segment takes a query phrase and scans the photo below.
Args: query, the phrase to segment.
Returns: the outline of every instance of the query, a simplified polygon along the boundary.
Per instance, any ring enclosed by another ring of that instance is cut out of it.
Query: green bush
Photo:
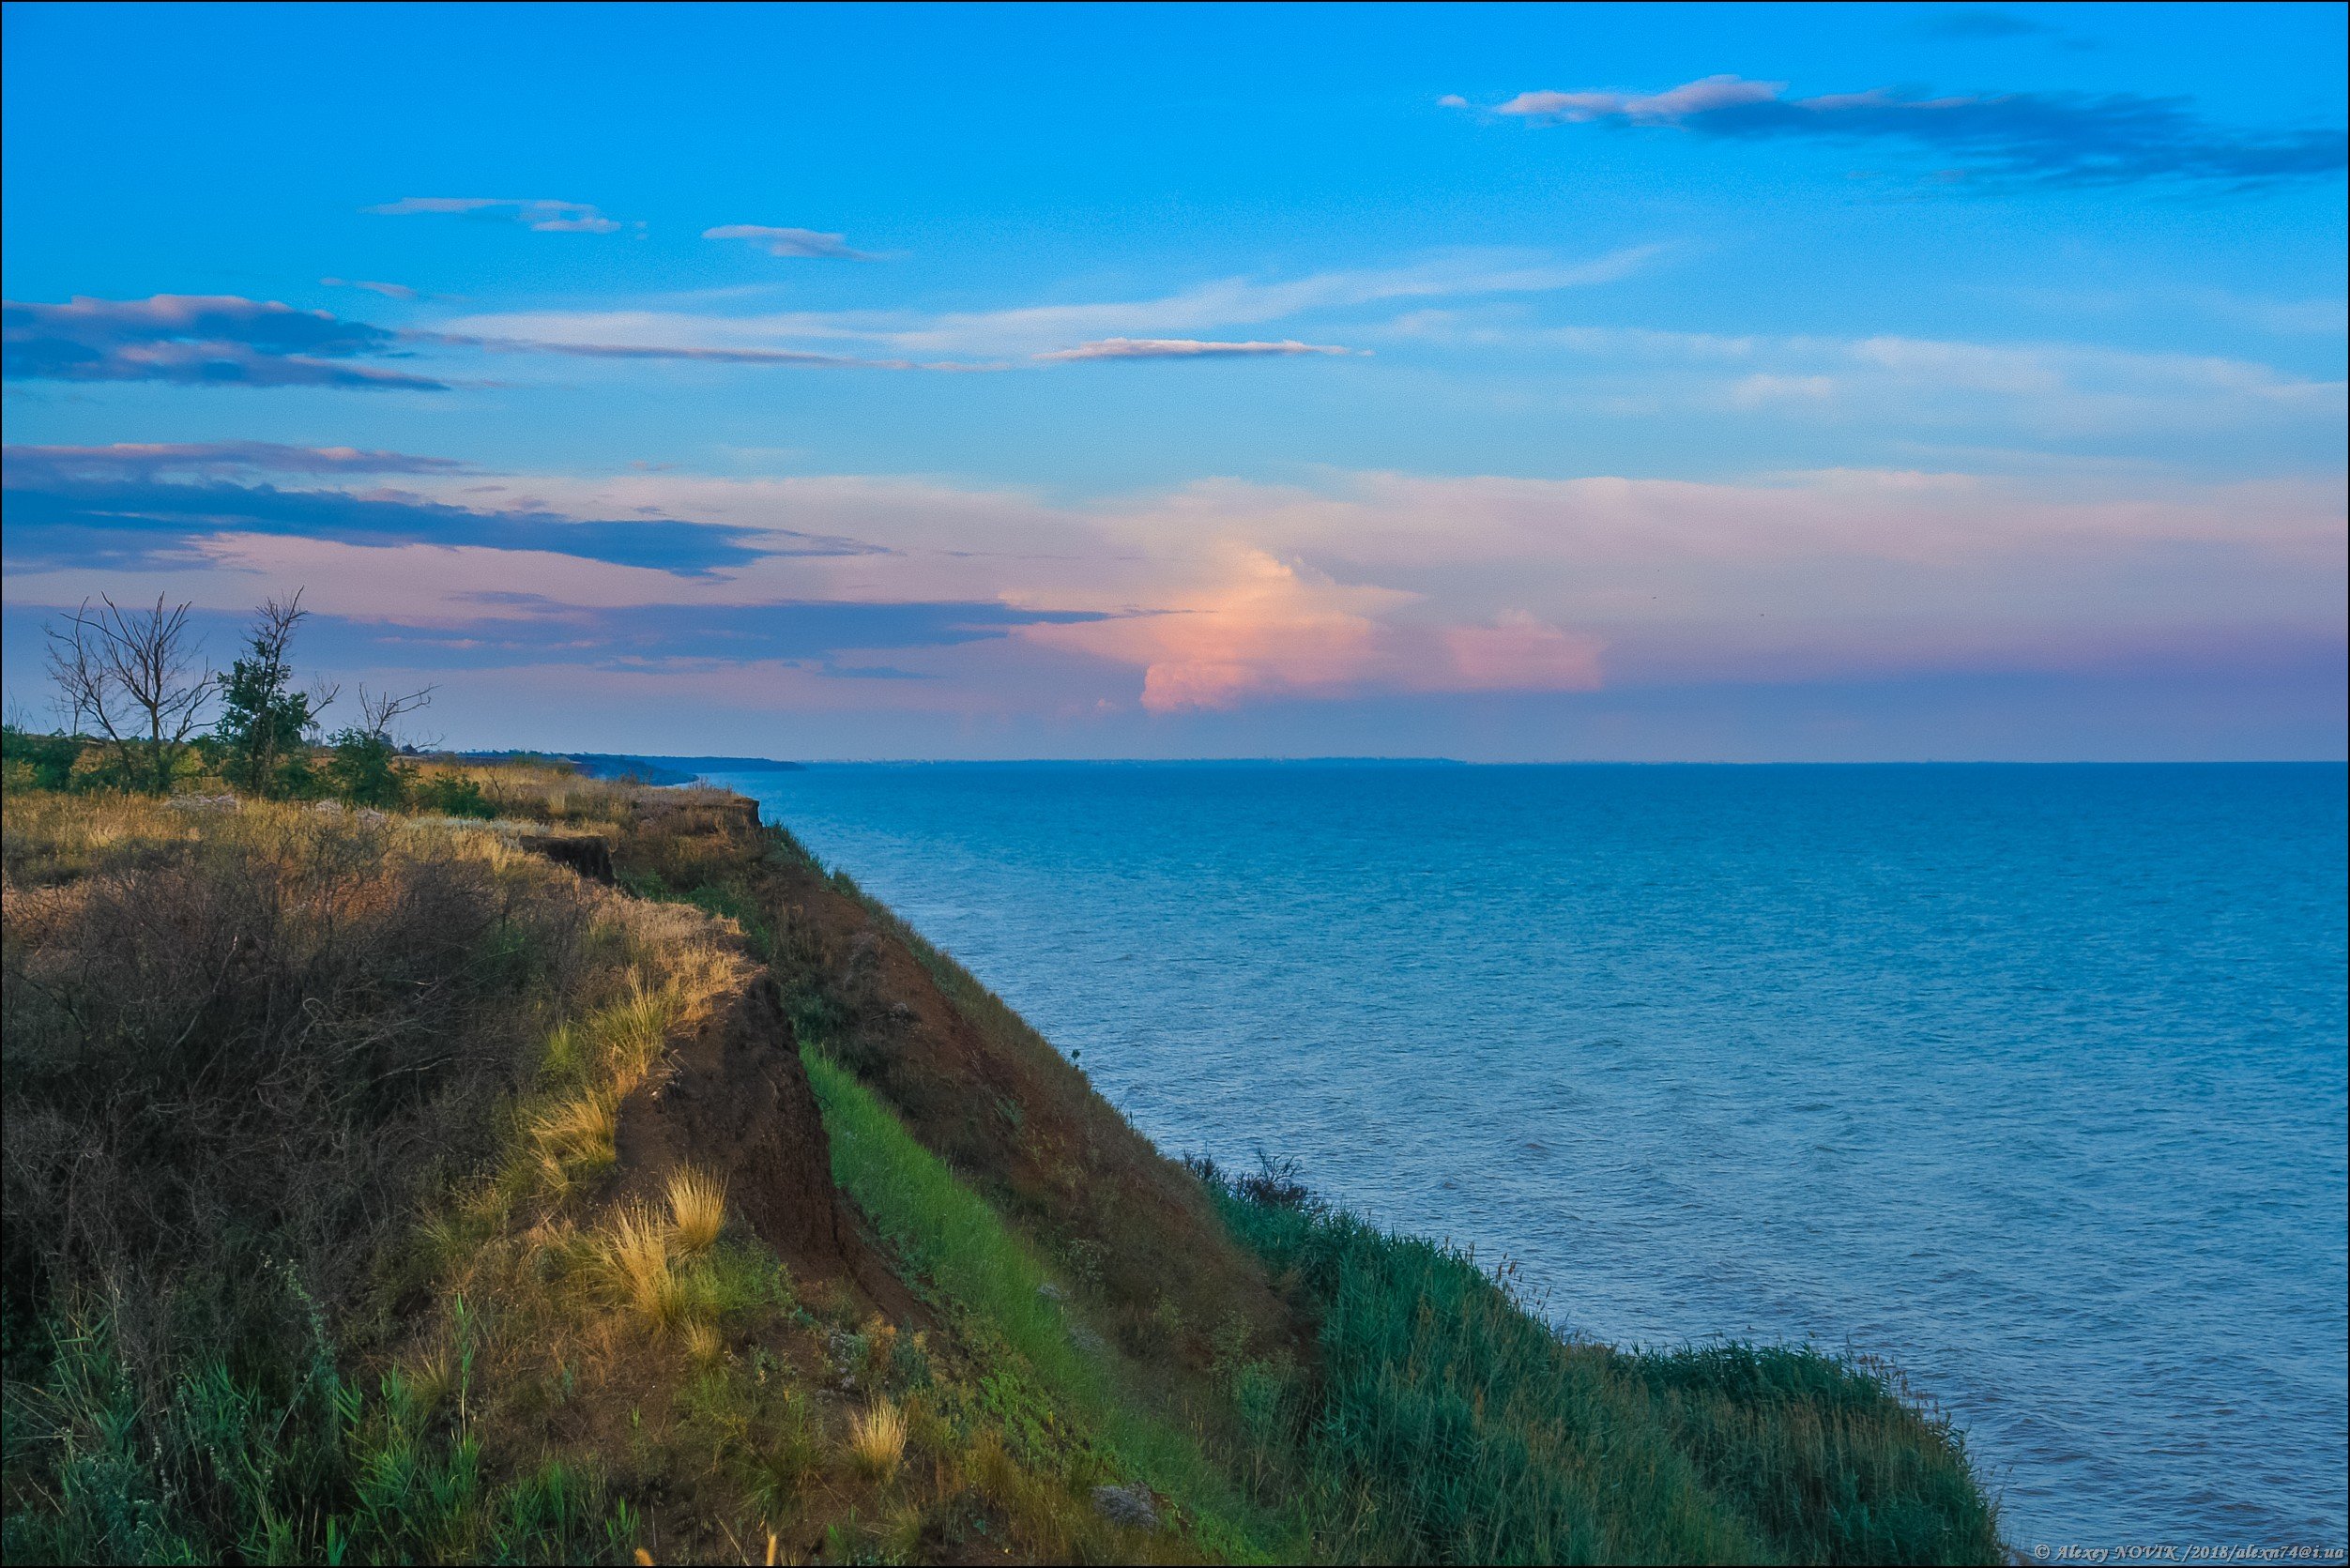
[[[410,803],[420,812],[458,817],[488,820],[499,815],[497,806],[487,798],[480,783],[466,775],[443,772],[416,781],[409,793]]]
[[[328,784],[337,797],[354,805],[388,810],[403,805],[407,794],[407,781],[395,763],[398,753],[385,734],[357,728],[347,728],[335,734],[326,769]]]

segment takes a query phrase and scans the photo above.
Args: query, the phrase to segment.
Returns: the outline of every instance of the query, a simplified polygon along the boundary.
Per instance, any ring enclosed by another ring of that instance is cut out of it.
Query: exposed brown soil
[[[714,1013],[692,1040],[672,1051],[660,1070],[630,1095],[620,1107],[616,1144],[627,1185],[653,1191],[679,1165],[700,1165],[725,1180],[730,1205],[798,1275],[836,1276],[852,1272],[859,1244],[832,1181],[827,1135],[773,979],[761,974]]]
[[[516,840],[521,848],[542,855],[557,863],[567,866],[585,878],[608,885],[616,881],[609,843],[603,837],[591,835],[525,833]]]

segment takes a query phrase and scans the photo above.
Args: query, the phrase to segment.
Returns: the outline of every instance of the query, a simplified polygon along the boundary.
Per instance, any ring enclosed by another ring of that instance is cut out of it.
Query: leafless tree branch
[[[189,603],[170,606],[161,595],[149,609],[126,610],[102,595],[97,611],[86,601],[59,624],[46,626],[49,668],[73,734],[93,723],[114,754],[126,780],[142,781],[158,792],[166,792],[189,738],[200,723],[215,685],[211,670],[198,662],[199,645],[188,629]]]
[[[361,714],[361,727],[368,735],[389,741],[393,740],[392,726],[400,718],[428,707],[436,687],[431,685],[417,691],[404,693],[381,693],[370,694],[362,682],[358,689],[358,700]]]

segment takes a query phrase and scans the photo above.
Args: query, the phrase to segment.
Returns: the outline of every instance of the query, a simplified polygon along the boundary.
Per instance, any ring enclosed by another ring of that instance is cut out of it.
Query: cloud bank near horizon
[[[2140,493],[2112,482],[1991,480],[1948,473],[1832,470],[1716,483],[1612,478],[1552,480],[1352,473],[1304,487],[1223,480],[1081,504],[1049,504],[1017,492],[851,477],[746,480],[653,472],[603,479],[493,474],[411,454],[235,444],[8,450],[7,601],[23,614],[105,592],[193,594],[201,609],[227,615],[263,593],[304,586],[319,612],[377,628],[377,667],[461,668],[484,690],[510,689],[547,662],[628,668],[640,693],[707,691],[726,674],[801,701],[849,703],[827,680],[860,682],[856,703],[1015,715],[1226,713],[1290,701],[1829,682],[2219,663],[2344,646],[2345,519],[2339,483],[2269,481]],[[349,487],[366,475],[397,477],[406,489]]]

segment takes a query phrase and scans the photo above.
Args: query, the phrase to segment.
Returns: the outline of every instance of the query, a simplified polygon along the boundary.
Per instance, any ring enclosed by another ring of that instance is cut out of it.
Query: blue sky
[[[2344,12],[2342,8],[271,8],[9,7],[6,16],[7,663],[9,699],[38,712],[40,621],[89,593],[191,599],[222,661],[251,603],[303,586],[313,657],[350,679],[438,684],[431,728],[452,742],[824,756],[1447,754],[1495,759],[2341,756],[2344,750]]]

